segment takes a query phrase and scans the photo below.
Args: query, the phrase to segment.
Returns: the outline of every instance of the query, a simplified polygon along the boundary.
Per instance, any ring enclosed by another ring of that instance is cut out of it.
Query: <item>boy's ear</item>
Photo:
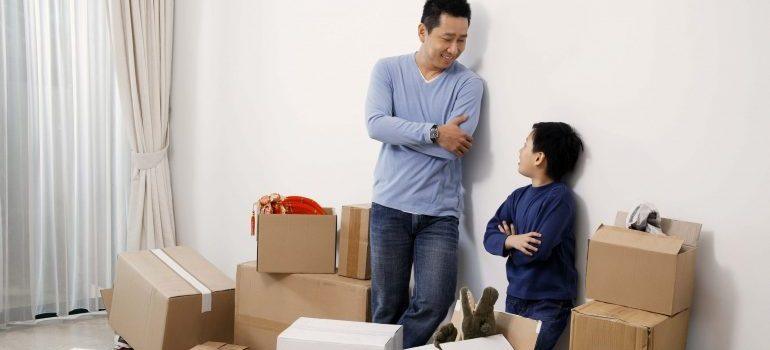
[[[546,159],[544,152],[537,152],[534,160],[535,166],[539,167],[545,165]]]

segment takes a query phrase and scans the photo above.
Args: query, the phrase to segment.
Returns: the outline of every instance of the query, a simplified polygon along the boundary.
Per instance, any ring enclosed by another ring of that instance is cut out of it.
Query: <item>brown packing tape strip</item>
[[[349,214],[348,219],[348,239],[347,243],[348,248],[347,261],[347,274],[353,274],[350,267],[357,267],[356,276],[360,271],[358,266],[359,248],[359,244],[361,220],[361,210],[353,207],[348,207]]]
[[[291,325],[263,318],[256,317],[245,315],[240,314],[235,316],[238,323],[242,323],[248,326],[260,329],[272,331],[277,332],[282,332]]]

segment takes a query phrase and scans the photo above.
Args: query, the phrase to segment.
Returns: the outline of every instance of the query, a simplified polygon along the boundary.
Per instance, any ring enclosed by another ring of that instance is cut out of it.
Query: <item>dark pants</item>
[[[372,288],[372,323],[398,324],[403,326],[404,348],[425,345],[433,333],[447,314],[455,296],[457,273],[458,219],[451,216],[441,217],[411,214],[373,203],[370,215],[370,233]],[[413,263],[415,281],[413,295],[409,297],[409,286]]]
[[[513,297],[507,295],[506,302],[506,312],[541,321],[542,323],[538,337],[536,350],[549,350],[553,348],[564,330],[570,318],[571,310],[574,303],[570,300],[526,300]]]

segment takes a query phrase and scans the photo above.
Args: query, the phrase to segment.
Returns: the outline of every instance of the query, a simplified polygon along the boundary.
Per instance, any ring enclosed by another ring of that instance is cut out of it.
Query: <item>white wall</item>
[[[587,236],[598,224],[611,220],[615,211],[642,200],[655,202],[665,215],[704,223],[698,254],[697,282],[688,349],[760,349],[770,329],[769,284],[770,148],[770,63],[770,1],[667,0],[635,1],[546,1],[474,0],[469,45],[461,60],[485,78],[487,87],[476,144],[465,162],[467,212],[461,224],[461,284],[479,290],[488,284],[505,290],[503,260],[484,253],[481,240],[485,223],[507,193],[527,182],[515,172],[516,151],[534,121],[562,120],[578,128],[588,147],[574,183],[579,202],[578,270],[583,272]],[[172,171],[179,242],[194,247],[232,276],[237,263],[255,258],[255,245],[248,233],[250,205],[258,196],[270,192],[307,195],[331,206],[369,201],[379,143],[367,138],[362,109],[370,69],[377,58],[416,50],[421,1],[300,0],[290,1],[184,1],[176,1],[172,104]]]

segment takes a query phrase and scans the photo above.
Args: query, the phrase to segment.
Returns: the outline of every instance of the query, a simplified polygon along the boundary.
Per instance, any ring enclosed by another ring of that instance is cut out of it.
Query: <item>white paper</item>
[[[278,336],[277,350],[325,350],[329,349],[352,350],[403,350],[402,330],[401,326],[347,321],[307,318],[301,317]]]

